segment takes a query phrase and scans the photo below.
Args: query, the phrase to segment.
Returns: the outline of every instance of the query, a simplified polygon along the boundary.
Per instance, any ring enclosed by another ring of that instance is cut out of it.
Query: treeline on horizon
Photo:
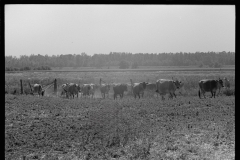
[[[84,52],[80,54],[55,55],[51,56],[46,55],[44,56],[39,54],[37,55],[32,55],[28,56],[24,55],[19,58],[11,56],[5,56],[5,71],[20,70],[49,70],[53,67],[95,67],[99,68],[104,67],[119,66],[119,68],[136,68],[139,66],[194,66],[205,67],[203,66],[219,68],[223,65],[235,65],[235,52],[207,52],[185,53],[162,53],[156,54],[150,53],[137,53],[135,54],[123,52],[111,52],[108,54],[95,54],[92,56],[88,55]]]

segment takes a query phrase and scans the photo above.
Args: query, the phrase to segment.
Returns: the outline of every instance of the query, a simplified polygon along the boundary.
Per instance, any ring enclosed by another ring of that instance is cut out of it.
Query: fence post
[[[28,82],[29,84],[29,88],[30,86],[31,93],[33,93],[32,88],[30,82]]]
[[[54,92],[57,96],[57,80],[55,78],[54,83]]]
[[[23,94],[23,88],[22,79],[20,79],[20,85],[21,89],[20,90],[21,94]]]

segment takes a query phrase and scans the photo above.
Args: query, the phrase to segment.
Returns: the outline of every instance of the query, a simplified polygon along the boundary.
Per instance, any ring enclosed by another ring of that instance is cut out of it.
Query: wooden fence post
[[[30,82],[28,82],[29,84],[29,88],[30,86],[31,93],[33,93],[32,88]]]
[[[54,83],[54,92],[57,96],[57,80],[55,78]]]
[[[23,94],[23,88],[22,79],[20,79],[20,85],[21,89],[20,90],[21,94]]]

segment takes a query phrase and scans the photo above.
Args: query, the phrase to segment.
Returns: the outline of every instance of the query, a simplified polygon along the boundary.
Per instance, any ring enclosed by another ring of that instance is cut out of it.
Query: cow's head
[[[122,84],[123,89],[124,91],[128,91],[127,86],[127,84]]]
[[[45,90],[42,90],[41,93],[42,96],[44,96]]]
[[[110,84],[107,84],[106,87],[109,92],[110,89]]]
[[[218,83],[221,87],[224,87],[223,82],[223,80],[219,78]]]
[[[142,82],[143,88],[144,89],[146,89],[146,87],[148,83],[146,82]]]
[[[181,84],[181,81],[175,80],[177,81],[173,81],[173,82],[175,85],[177,89],[179,89]]]
[[[78,92],[81,92],[81,88],[80,85],[77,85],[77,88]]]

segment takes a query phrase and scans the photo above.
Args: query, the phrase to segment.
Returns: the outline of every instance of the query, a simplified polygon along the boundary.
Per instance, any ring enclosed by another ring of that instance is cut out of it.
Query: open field
[[[72,99],[61,98],[51,94],[51,88],[45,92],[47,96],[41,97],[26,95],[17,95],[5,94],[5,159],[22,159],[25,157],[31,159],[115,159],[123,160],[136,159],[152,159],[156,160],[163,159],[193,159],[200,160],[204,159],[215,160],[231,160],[235,159],[235,95],[228,96],[221,94],[215,98],[209,98],[210,93],[206,93],[207,99],[199,99],[197,95],[198,89],[198,81],[207,78],[221,78],[226,77],[230,80],[231,86],[231,90],[235,90],[235,71],[181,71],[113,72],[37,72],[5,73],[5,80],[9,86],[8,90],[17,89],[19,93],[19,80],[22,79],[24,84],[24,89],[29,89],[27,82],[34,83],[40,83],[45,85],[53,81],[56,77],[58,86],[66,82],[85,83],[94,83],[98,84],[101,77],[106,83],[115,82],[130,83],[130,77],[134,82],[145,81],[154,82],[160,78],[177,78],[185,83],[182,96],[177,93],[177,99],[161,101],[161,98],[157,98],[154,92],[147,91],[143,99],[134,99],[131,93],[126,93],[123,99],[113,100],[113,92],[111,88],[110,92],[110,97],[105,99],[100,98],[100,94],[97,89],[95,99],[84,98]]]
[[[180,96],[176,99],[169,101],[162,101],[156,98],[133,99],[132,97],[126,97],[121,100],[103,99],[77,99],[71,100],[54,97],[37,97],[21,95],[20,96],[6,95],[5,100],[5,159],[19,159],[25,157],[32,159],[140,159],[195,159],[200,160],[204,159],[215,160],[225,159],[235,160],[235,96],[224,96],[213,99],[208,98],[203,100],[196,97],[184,97]]]

